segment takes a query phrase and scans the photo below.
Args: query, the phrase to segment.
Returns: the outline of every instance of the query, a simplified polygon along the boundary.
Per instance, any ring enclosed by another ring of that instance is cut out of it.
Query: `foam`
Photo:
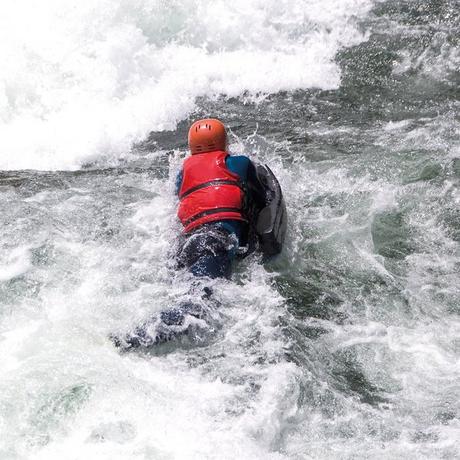
[[[7,281],[20,276],[26,273],[31,268],[31,264],[29,248],[24,246],[16,248],[9,253],[6,257],[6,263],[0,264],[0,282]]]
[[[172,4],[156,0],[81,0],[49,1],[39,5],[22,0],[0,6],[0,162],[0,169],[77,169],[87,163],[96,162],[109,165],[128,155],[133,144],[143,139],[152,130],[172,129],[193,110],[197,96],[239,95],[246,91],[255,93],[315,87],[326,89],[338,88],[341,73],[333,60],[338,49],[358,42],[365,37],[357,28],[357,21],[371,6],[371,0],[322,1],[318,0],[299,0],[236,2],[215,1],[211,9],[205,1],[176,2]]]

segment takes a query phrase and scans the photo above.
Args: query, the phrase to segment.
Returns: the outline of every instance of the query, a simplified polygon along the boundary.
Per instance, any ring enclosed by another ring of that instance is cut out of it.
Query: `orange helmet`
[[[225,126],[218,119],[202,119],[193,123],[189,130],[188,139],[189,147],[192,155],[207,152],[220,150],[225,151],[227,146],[227,136]]]

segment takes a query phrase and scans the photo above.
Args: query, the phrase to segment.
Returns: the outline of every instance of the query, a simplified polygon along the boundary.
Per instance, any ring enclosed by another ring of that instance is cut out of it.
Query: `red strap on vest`
[[[182,223],[186,232],[206,223],[228,219],[246,221],[243,214],[244,192],[238,175],[233,173],[226,167],[225,160],[228,155],[224,150],[193,155],[184,160],[182,184],[179,193],[180,204],[178,210],[178,216]]]

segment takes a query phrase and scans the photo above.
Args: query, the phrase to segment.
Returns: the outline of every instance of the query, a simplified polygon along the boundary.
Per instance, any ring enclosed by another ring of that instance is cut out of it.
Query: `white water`
[[[456,458],[459,447],[458,271],[460,255],[448,221],[460,204],[453,163],[458,157],[458,124],[452,111],[443,114],[377,123],[369,129],[346,122],[339,129],[328,120],[302,125],[297,134],[310,140],[300,147],[267,131],[230,146],[268,162],[281,180],[289,207],[290,233],[284,255],[272,266],[264,267],[254,258],[239,265],[232,281],[213,286],[219,303],[209,337],[200,345],[174,344],[162,354],[119,354],[108,337],[193,294],[188,276],[172,271],[168,262],[178,229],[174,216],[173,182],[183,151],[170,158],[169,179],[159,178],[155,166],[107,171],[47,174],[17,172],[0,177],[0,459],[277,459]],[[132,146],[152,129],[169,129],[194,110],[196,96],[222,93],[257,98],[259,91],[317,87],[338,88],[340,74],[334,58],[340,47],[360,42],[366,35],[356,25],[372,4],[359,1],[214,2],[212,11],[205,2],[92,1],[21,2],[0,6],[1,93],[0,168],[75,169],[91,161],[101,168],[137,156]],[[373,227],[381,215],[402,213],[401,226],[412,249],[399,259],[379,255]],[[357,388],[349,388],[343,375],[357,367],[363,377]],[[278,278],[286,275],[297,291],[282,297]],[[432,161],[441,172],[431,180],[417,179]],[[326,300],[335,294],[345,319],[327,317],[337,307]],[[343,147],[351,138],[360,154],[343,153]],[[329,160],[325,151],[331,145],[342,154]],[[321,294],[315,302],[308,300],[316,282]],[[309,309],[320,305],[326,318],[317,318]],[[153,163],[165,153],[153,151],[145,157]],[[284,166],[273,152],[293,156]],[[412,58],[394,73],[406,72],[416,59]],[[305,109],[286,98],[292,112]],[[325,333],[311,337],[315,326]],[[376,386],[367,401],[365,390]],[[315,162],[317,151],[327,159]]]
[[[8,218],[27,214],[28,218],[18,218],[17,227],[22,229],[20,239],[28,238],[31,246],[11,252],[9,270],[3,269],[2,276],[11,276],[11,282],[2,293],[2,319],[0,335],[0,364],[2,371],[0,386],[0,458],[62,459],[199,458],[284,458],[270,450],[291,413],[295,412],[298,388],[295,382],[300,370],[282,359],[284,342],[275,319],[284,312],[283,300],[269,284],[270,278],[255,261],[243,286],[228,281],[214,286],[215,296],[222,305],[218,314],[225,317],[225,326],[206,347],[180,348],[163,356],[124,355],[119,353],[107,338],[109,333],[135,323],[188,295],[191,283],[183,274],[176,275],[164,265],[172,242],[171,233],[172,200],[170,190],[159,181],[140,175],[133,178],[139,190],[156,192],[163,188],[162,194],[128,204],[128,216],[114,215],[109,227],[120,236],[105,242],[104,235],[96,235],[101,223],[96,221],[101,204],[104,215],[110,214],[109,207],[120,208],[120,202],[109,198],[112,193],[120,193],[126,182],[110,178],[100,183],[98,189],[72,188],[35,195],[24,201],[23,208],[14,210],[5,195],[1,213]],[[3,229],[1,241],[4,253],[8,254],[13,235]],[[48,219],[40,213],[45,203],[52,212]],[[35,262],[33,268],[28,262],[32,257]]]
[[[158,0],[50,0],[44,2],[19,0],[15,2],[3,2],[0,8],[0,160],[0,169],[75,169],[89,162],[115,163],[118,159],[128,157],[134,142],[142,141],[151,130],[172,129],[193,110],[196,97],[205,95],[210,97],[222,94],[234,96],[247,91],[251,94],[313,87],[338,88],[340,73],[333,61],[338,48],[357,43],[364,38],[357,28],[357,21],[371,6],[371,0],[265,0],[205,1],[191,0],[166,2]]]

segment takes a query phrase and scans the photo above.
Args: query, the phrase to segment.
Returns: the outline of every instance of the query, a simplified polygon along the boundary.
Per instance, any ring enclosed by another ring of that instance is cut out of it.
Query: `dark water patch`
[[[295,324],[284,324],[283,331],[284,336],[290,345],[285,354],[288,361],[296,363],[298,365],[303,366],[304,364],[301,358],[308,348],[307,341],[313,341],[319,339],[323,334],[327,334],[330,330],[324,323],[311,321],[305,322],[300,322],[300,321]],[[314,346],[312,343],[310,346]]]
[[[425,161],[418,165],[417,170],[412,173],[405,178],[405,183],[431,181],[438,178],[442,175],[443,171],[442,165],[436,162],[428,160],[429,161]]]
[[[366,124],[378,121],[395,121],[421,117],[434,117],[448,110],[446,105],[454,96],[456,90],[448,83],[412,74],[398,75],[393,72],[397,64],[401,59],[397,53],[393,44],[384,45],[380,37],[375,37],[368,42],[346,50],[336,57],[343,70],[342,84],[338,94],[342,114],[347,113],[347,119],[356,123]],[[405,49],[406,44],[404,39],[401,44],[401,49]]]
[[[176,129],[172,130],[156,132],[151,132],[148,139],[138,145],[138,151],[141,152],[146,151],[146,152],[158,150],[172,151],[175,150],[187,150],[187,138],[189,126],[193,121],[190,119],[186,119],[178,123]]]
[[[0,187],[12,187],[16,188],[22,186],[26,180],[26,179],[20,176],[20,175],[8,173],[6,172],[0,171]]]
[[[460,22],[458,3],[451,1],[430,2],[420,1],[399,2],[388,1],[377,3],[366,23],[372,31],[368,40],[356,46],[342,50],[336,57],[342,69],[342,84],[337,94],[342,101],[342,108],[349,106],[359,115],[368,119],[395,120],[425,116],[436,116],[446,111],[449,102],[455,99],[458,91],[459,73],[454,61],[459,38]]]
[[[435,422],[440,423],[444,425],[448,425],[453,420],[459,417],[457,415],[454,410],[450,410],[446,408],[446,410],[438,412],[435,417]]]
[[[447,231],[447,236],[451,238],[455,241],[460,242],[460,209],[453,203],[444,207],[442,215],[442,224],[446,227]]]
[[[430,1],[422,0],[404,0],[400,1],[392,1],[380,2],[375,6],[373,11],[376,16],[387,18],[396,18],[403,23],[409,25],[427,25],[437,29],[441,24],[458,25],[458,20],[460,16],[458,0],[434,0]]]
[[[411,438],[412,442],[417,443],[435,443],[439,441],[439,436],[436,432],[431,432],[428,430],[423,431],[419,430],[412,434]]]
[[[276,282],[277,289],[280,293],[288,302],[288,309],[297,319],[312,318],[331,320],[341,323],[344,319],[343,312],[340,311],[340,307],[343,301],[336,293],[327,290],[320,284],[315,283],[312,278],[307,275],[306,277],[301,279],[289,277],[278,278]]]
[[[91,190],[96,190],[102,186],[109,185],[111,181],[126,178],[128,179],[133,178],[137,175],[144,176],[153,179],[161,179],[168,176],[169,170],[169,165],[168,158],[161,158],[162,166],[160,167],[150,160],[146,168],[134,165],[130,165],[123,168],[85,169],[74,171],[58,171],[54,172],[46,171],[29,171],[29,170],[9,172],[8,173],[0,172],[0,186],[9,186],[14,187],[15,191],[23,198],[27,198],[41,192],[48,191],[56,192],[68,189],[72,187],[79,187],[89,184]],[[137,190],[132,185],[130,190],[147,193],[145,190]],[[121,183],[120,187],[130,187]]]
[[[345,91],[350,103],[359,101],[363,97],[366,99],[374,100],[387,95],[381,92],[392,78],[393,63],[397,57],[393,47],[389,47],[382,41],[381,37],[376,36],[361,44],[343,51],[337,56],[339,62],[344,73],[342,79],[341,91]]]
[[[358,396],[361,402],[368,404],[377,406],[382,403],[388,402],[384,389],[373,383],[367,378],[365,372],[350,350],[334,352],[334,359],[336,367],[332,369],[332,374],[335,378],[335,383],[340,392]]]
[[[389,212],[377,214],[374,218],[371,229],[372,239],[376,253],[385,257],[399,260],[403,259],[414,251],[410,241],[410,231],[405,222],[406,218],[402,212]]]
[[[452,162],[452,171],[453,175],[457,178],[460,178],[460,158],[454,158]]]
[[[13,186],[18,194],[25,198],[46,190],[60,190],[69,187],[68,179],[69,175],[68,173],[61,173],[37,171],[16,171],[10,177],[9,173],[4,180],[0,179],[0,183]]]

